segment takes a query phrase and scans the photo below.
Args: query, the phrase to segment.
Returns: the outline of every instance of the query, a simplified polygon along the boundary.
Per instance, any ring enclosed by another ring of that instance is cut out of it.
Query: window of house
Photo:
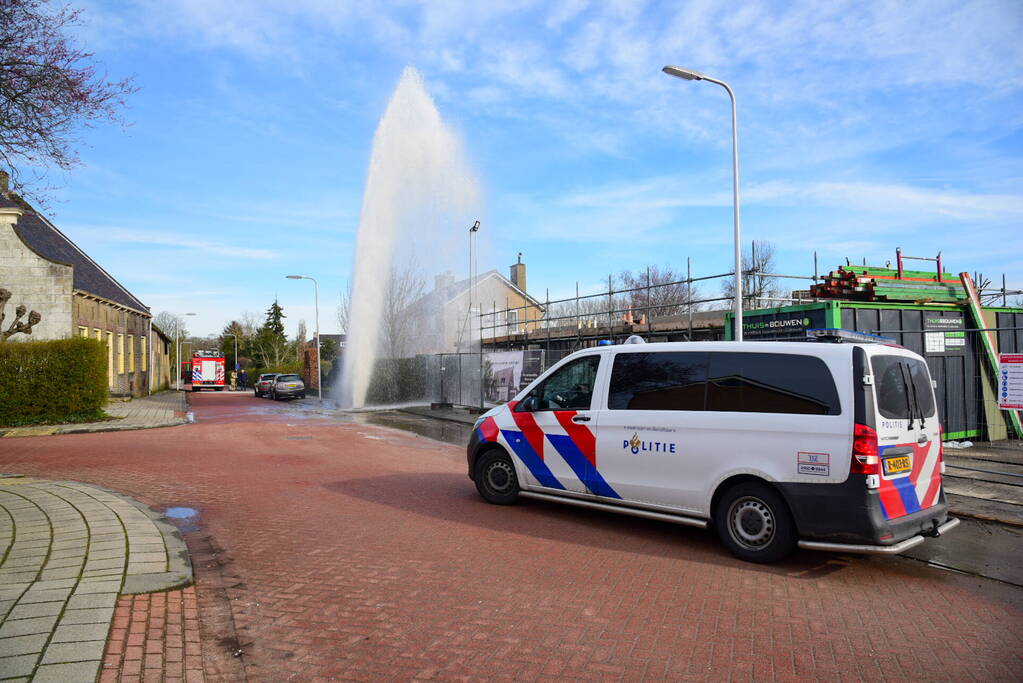
[[[88,338],[89,337],[89,333],[88,328],[83,326],[79,326],[78,328],[79,336],[84,338]]]
[[[94,328],[94,335],[96,340],[98,341],[102,341],[103,339],[103,335],[102,330],[98,329],[99,328]]]
[[[128,335],[128,368],[129,372],[135,372],[135,356],[134,335]]]
[[[117,337],[118,361],[118,373],[122,375],[125,371],[125,340],[123,334],[118,334]]]
[[[653,353],[620,353],[615,356],[611,377],[608,408],[614,410],[639,410],[704,411],[705,405],[708,354],[703,352],[657,352]]]
[[[145,373],[148,369],[147,337],[140,337],[140,350],[141,370]]]
[[[519,312],[516,310],[507,311],[507,324],[510,332],[514,332],[517,331],[518,315]]]
[[[826,364],[818,357],[789,354],[721,352],[711,352],[707,383],[707,410],[742,412],[834,415],[841,414],[840,405],[834,380]]]
[[[114,385],[114,354],[113,333],[107,330],[106,335],[106,343],[108,354],[108,383],[112,388]]]

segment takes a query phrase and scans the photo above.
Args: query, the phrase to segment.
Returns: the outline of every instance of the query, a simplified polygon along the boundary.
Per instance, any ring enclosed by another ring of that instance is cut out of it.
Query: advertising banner
[[[1005,410],[1023,410],[1023,354],[999,354],[999,381],[998,388],[999,408]]]

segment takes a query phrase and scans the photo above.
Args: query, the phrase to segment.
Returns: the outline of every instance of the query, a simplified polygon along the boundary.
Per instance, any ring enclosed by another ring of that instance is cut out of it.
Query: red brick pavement
[[[180,590],[142,595],[126,595],[119,598],[115,611],[100,678],[101,683],[144,681],[177,681],[200,682],[205,680],[200,645],[199,615],[195,587]]]
[[[802,551],[783,564],[762,568],[729,557],[709,532],[537,502],[502,508],[481,502],[465,475],[462,449],[382,429],[288,417],[286,407],[245,396],[209,394],[194,396],[197,425],[126,433],[73,435],[0,441],[2,469],[92,482],[122,490],[155,506],[184,505],[200,509],[199,530],[187,536],[191,548],[205,547],[198,583],[204,662],[239,647],[245,676],[254,680],[404,679],[629,680],[1020,680],[1023,676],[1023,604],[1020,589],[938,570],[897,558],[847,558]],[[205,596],[220,591],[232,617],[208,635]]]

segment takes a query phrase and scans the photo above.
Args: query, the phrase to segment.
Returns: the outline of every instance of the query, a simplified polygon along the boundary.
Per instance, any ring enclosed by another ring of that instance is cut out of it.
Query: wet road
[[[1006,583],[941,569],[912,559],[843,556],[803,551],[769,568],[737,561],[707,531],[540,502],[505,507],[483,504],[466,477],[460,425],[422,426],[422,418],[401,415],[339,416],[309,400],[279,404],[247,394],[207,394],[192,396],[197,423],[176,428],[3,440],[0,470],[96,483],[128,493],[159,509],[180,508],[197,573],[204,661],[239,660],[247,677],[264,680],[457,678],[535,680],[840,680],[1018,680],[1023,677],[1023,590]],[[384,420],[392,427],[434,429],[429,438],[375,424]]]
[[[857,559],[878,562],[923,562],[939,570],[953,571],[995,580],[1023,588],[1023,527],[1019,527],[972,519],[964,518],[958,528],[938,539],[931,539],[899,557],[861,557]],[[292,416],[295,420],[316,418],[375,425],[397,429],[464,448],[468,435],[468,426],[450,421],[424,417],[396,410],[377,410],[352,413],[338,410],[331,401],[325,400],[322,405],[317,400],[293,401],[271,409],[261,406],[252,410],[267,411]],[[852,560],[857,556],[847,555],[842,560]]]

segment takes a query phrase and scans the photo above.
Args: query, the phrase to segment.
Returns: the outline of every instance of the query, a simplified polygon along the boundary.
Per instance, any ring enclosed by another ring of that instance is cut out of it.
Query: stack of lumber
[[[897,270],[888,268],[864,266],[843,266],[828,274],[821,283],[815,284],[810,289],[813,296],[819,299],[838,299],[858,301],[936,303],[961,303],[966,301],[967,295],[959,279],[949,273],[943,273],[939,282],[936,272],[914,271],[904,270],[900,279]]]

